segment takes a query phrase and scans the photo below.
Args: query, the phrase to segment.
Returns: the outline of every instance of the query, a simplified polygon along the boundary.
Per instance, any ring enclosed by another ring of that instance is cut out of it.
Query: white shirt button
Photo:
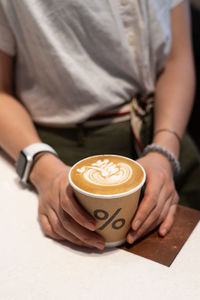
[[[130,32],[128,35],[128,43],[132,46],[134,46],[135,42],[135,37],[133,32]]]
[[[126,5],[128,2],[128,0],[120,0],[120,2],[122,5]]]

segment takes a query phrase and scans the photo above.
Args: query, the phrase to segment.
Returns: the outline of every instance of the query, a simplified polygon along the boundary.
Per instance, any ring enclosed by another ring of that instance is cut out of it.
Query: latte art
[[[128,158],[122,156],[116,155],[98,155],[86,158],[80,161],[72,167],[69,177],[71,184],[75,186],[85,192],[97,195],[116,195],[124,193],[132,190],[140,185],[144,179],[144,172],[140,165],[136,162]]]
[[[119,163],[115,164],[108,159],[104,159],[106,160],[99,160],[89,166],[85,166],[79,169],[77,169],[77,172],[81,173],[85,180],[86,180],[94,184],[105,186],[113,186],[118,185],[124,183],[129,180],[132,175],[132,170],[130,166],[128,164],[124,163]]]

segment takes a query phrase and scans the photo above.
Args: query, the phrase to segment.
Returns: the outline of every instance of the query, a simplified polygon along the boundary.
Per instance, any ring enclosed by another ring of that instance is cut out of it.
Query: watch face
[[[21,178],[22,178],[24,174],[27,161],[25,154],[24,155],[23,151],[21,151],[16,165],[16,170],[18,174],[20,177]]]

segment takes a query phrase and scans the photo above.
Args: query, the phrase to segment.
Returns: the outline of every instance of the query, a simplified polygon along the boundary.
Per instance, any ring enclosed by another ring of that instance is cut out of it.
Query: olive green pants
[[[50,145],[58,152],[60,159],[66,163],[66,164],[71,166],[79,160],[91,155],[104,154],[116,154],[126,156],[133,159],[137,159],[137,155],[134,146],[134,140],[129,121],[116,123],[105,126],[101,126],[89,128],[84,128],[83,126],[79,126],[76,128],[51,128],[35,125],[42,140],[42,141]],[[195,208],[200,210],[200,156],[196,147],[191,139],[188,135],[185,135],[182,144],[180,155],[181,173],[176,179],[176,186],[180,196],[180,204]]]

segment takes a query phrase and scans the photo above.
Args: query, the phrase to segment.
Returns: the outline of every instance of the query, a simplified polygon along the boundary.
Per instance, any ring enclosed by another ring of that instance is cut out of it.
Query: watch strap
[[[48,152],[58,156],[57,152],[49,145],[44,143],[35,143],[33,144],[32,144],[20,151],[20,153],[18,159],[16,163],[16,170],[21,179],[22,182],[27,183],[29,178],[30,173],[34,163],[34,157],[38,154],[44,152]],[[26,164],[23,169],[24,170],[22,174],[20,171],[20,158],[23,154],[24,157],[26,157]]]
[[[50,152],[56,155],[58,155],[56,151],[49,145],[44,143],[35,143],[33,144],[32,144],[28,146],[22,150],[26,156],[31,158],[29,159],[33,159],[33,157],[37,154],[41,152]]]

